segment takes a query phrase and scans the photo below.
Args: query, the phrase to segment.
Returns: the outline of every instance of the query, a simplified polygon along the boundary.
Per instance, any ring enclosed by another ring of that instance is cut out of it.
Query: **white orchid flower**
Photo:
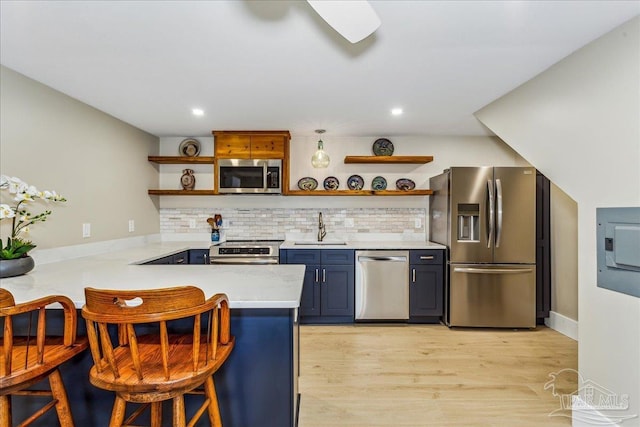
[[[33,199],[34,195],[36,197],[38,197],[41,192],[39,192],[35,186],[31,185],[25,190],[25,193],[30,195]]]
[[[5,204],[0,204],[0,219],[11,218],[15,217],[15,212],[9,205]]]
[[[17,193],[15,198],[13,199],[18,202],[27,201],[32,201],[34,200],[31,194],[23,192],[19,192],[21,193]]]
[[[9,177],[5,175],[0,175],[0,188],[4,188],[9,186]]]

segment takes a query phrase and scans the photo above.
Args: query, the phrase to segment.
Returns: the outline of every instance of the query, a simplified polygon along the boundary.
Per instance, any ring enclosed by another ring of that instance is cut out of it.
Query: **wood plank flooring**
[[[577,369],[577,342],[557,332],[543,326],[533,330],[450,329],[442,325],[384,325],[359,324],[355,325],[326,326],[302,325],[300,329],[300,385],[301,401],[298,427],[448,426],[571,426],[571,418],[564,416],[548,416],[561,407],[559,397],[543,387],[551,378],[549,374],[566,368]],[[557,394],[570,393],[577,388],[575,375],[561,375],[563,382],[555,383]]]

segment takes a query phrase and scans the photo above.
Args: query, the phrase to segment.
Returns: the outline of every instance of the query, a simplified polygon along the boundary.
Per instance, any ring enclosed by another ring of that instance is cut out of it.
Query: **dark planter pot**
[[[33,269],[35,264],[33,258],[29,256],[8,260],[4,259],[0,260],[0,278],[12,277],[22,275],[27,273]]]

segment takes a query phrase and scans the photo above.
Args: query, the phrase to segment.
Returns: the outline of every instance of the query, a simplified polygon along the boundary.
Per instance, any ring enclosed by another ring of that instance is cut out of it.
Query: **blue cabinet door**
[[[353,265],[323,265],[321,275],[321,316],[354,316],[354,269]]]
[[[208,264],[209,249],[189,249],[189,264]]]
[[[414,264],[410,266],[410,285],[409,289],[410,297],[410,317],[421,316],[442,316],[443,312],[443,289],[444,285],[443,278],[443,265]]]
[[[306,265],[306,269],[304,279],[299,312],[300,316],[319,316],[321,313],[320,306],[321,302],[320,299],[321,285],[319,280],[320,270],[320,265]]]

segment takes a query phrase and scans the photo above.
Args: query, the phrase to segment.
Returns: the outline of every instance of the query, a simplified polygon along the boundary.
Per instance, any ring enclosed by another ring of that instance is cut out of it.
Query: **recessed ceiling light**
[[[402,115],[403,113],[403,109],[401,108],[394,108],[391,110],[391,114],[395,116]]]
[[[204,111],[203,110],[198,108],[194,108],[193,110],[192,108],[192,114],[195,116],[202,116],[204,115]]]

